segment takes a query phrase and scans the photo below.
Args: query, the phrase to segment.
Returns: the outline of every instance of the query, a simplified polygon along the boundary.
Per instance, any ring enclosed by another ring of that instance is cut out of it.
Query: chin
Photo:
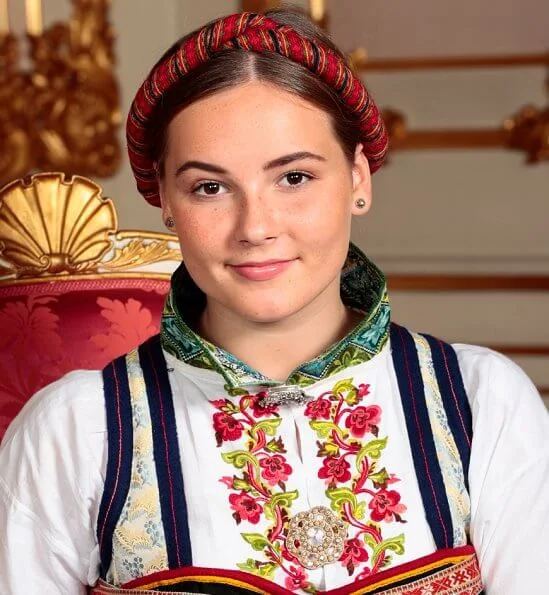
[[[242,317],[250,321],[255,323],[272,324],[282,322],[298,312],[300,308],[290,306],[286,304],[274,304],[273,303],[260,305],[248,304],[248,307],[244,310],[240,309]]]

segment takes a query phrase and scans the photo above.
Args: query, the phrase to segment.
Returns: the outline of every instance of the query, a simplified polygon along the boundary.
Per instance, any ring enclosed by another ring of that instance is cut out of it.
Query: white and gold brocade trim
[[[471,508],[469,495],[465,483],[464,472],[459,452],[449,425],[434,367],[430,348],[426,338],[416,333],[412,333],[417,349],[431,428],[448,500],[454,531],[454,547],[467,544],[467,535],[469,531]]]
[[[132,410],[133,430],[133,452],[130,488],[113,536],[113,555],[111,565],[107,574],[107,581],[115,585],[120,585],[139,577],[169,568],[165,540],[165,536],[161,516],[160,501],[154,456],[153,444],[152,425],[145,384],[137,349],[126,356]]]

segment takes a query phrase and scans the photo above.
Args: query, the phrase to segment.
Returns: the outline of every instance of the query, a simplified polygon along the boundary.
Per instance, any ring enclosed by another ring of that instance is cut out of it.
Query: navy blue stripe
[[[408,431],[415,469],[428,522],[438,549],[453,547],[453,527],[448,500],[438,459],[428,413],[420,367],[415,342],[411,334],[405,329],[393,323],[391,327],[391,340],[392,354]]]
[[[112,548],[113,534],[127,497],[130,485],[133,449],[133,434],[132,411],[125,357],[120,357],[103,369],[103,376],[106,412],[108,445],[108,453],[105,484],[98,517],[97,534],[100,550],[101,566],[100,571],[104,580],[111,563],[113,553]]]
[[[162,519],[166,540],[169,568],[173,569],[192,565],[192,557],[188,521],[187,506],[185,496],[173,400],[166,363],[160,344],[160,339],[158,335],[151,338],[139,348],[140,361],[143,371],[151,416],[155,462],[158,481]]]
[[[472,435],[472,416],[456,353],[451,346],[429,335],[424,335],[430,346],[435,371],[448,421],[461,458],[466,486],[468,490],[468,477]]]

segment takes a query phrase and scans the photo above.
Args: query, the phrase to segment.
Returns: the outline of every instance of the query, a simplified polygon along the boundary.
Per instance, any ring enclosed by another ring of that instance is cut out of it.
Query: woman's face
[[[253,322],[281,322],[307,311],[340,306],[339,287],[341,268],[347,253],[352,215],[365,213],[370,205],[370,176],[367,162],[358,146],[354,166],[350,164],[336,138],[328,115],[311,104],[273,86],[258,82],[251,82],[200,100],[180,112],[169,125],[164,177],[161,183],[163,217],[174,217],[184,262],[191,276],[207,296],[207,310]],[[365,199],[366,206],[359,210],[354,203],[357,198]]]

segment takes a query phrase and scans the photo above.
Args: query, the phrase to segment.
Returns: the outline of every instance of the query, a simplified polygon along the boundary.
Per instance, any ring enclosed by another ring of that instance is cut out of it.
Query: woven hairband
[[[127,140],[130,163],[140,192],[148,202],[155,206],[160,206],[159,191],[156,168],[150,154],[147,131],[152,116],[164,94],[184,76],[209,59],[217,52],[232,48],[262,53],[267,52],[277,53],[302,65],[318,76],[336,91],[341,100],[359,120],[364,154],[367,158],[372,172],[376,171],[383,163],[388,147],[388,136],[379,111],[361,81],[335,52],[329,48],[303,37],[290,27],[262,15],[251,13],[239,13],[218,20],[187,39],[178,49],[155,68],[139,89],[131,106],[127,122]]]

